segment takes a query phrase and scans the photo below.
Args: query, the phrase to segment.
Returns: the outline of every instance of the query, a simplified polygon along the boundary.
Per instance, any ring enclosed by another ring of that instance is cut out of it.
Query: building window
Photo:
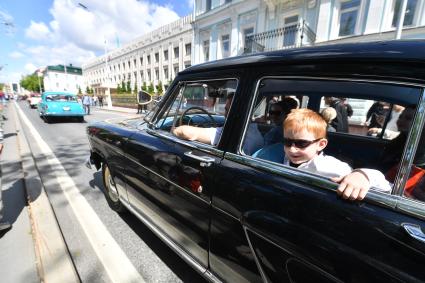
[[[299,18],[297,14],[293,16],[287,17],[284,20],[284,24],[285,30],[284,35],[284,39],[283,45],[286,47],[290,46],[294,46],[296,43],[297,36],[298,32],[297,27]]]
[[[174,47],[174,58],[179,58],[179,47]]]
[[[136,68],[137,62],[136,58],[135,60],[134,58],[134,68]]]
[[[143,71],[140,71],[140,76],[142,81],[144,81]]]
[[[206,11],[207,11],[211,10],[212,2],[212,0],[206,0]]]
[[[185,45],[185,53],[187,56],[191,55],[191,43],[189,43]]]
[[[341,1],[340,11],[339,32],[339,36],[346,36],[354,34],[359,13],[360,6],[361,2],[361,0],[349,0],[347,1]]]
[[[168,50],[164,50],[164,54],[163,52],[164,56],[164,61],[167,61],[168,59]]]
[[[159,80],[159,69],[155,69],[155,75],[154,80]]]
[[[143,66],[143,57],[140,57],[140,65]]]
[[[147,70],[147,79],[146,77],[147,81],[150,81],[151,73],[150,75],[150,70]]]
[[[164,79],[168,80],[169,79],[168,68],[164,68],[163,73],[164,71]]]
[[[403,25],[404,26],[409,26],[413,25],[415,13],[417,8],[417,4],[418,0],[408,0],[407,3]],[[403,1],[401,0],[395,0],[394,6],[394,10],[392,24],[393,27],[397,27],[399,21],[401,9],[402,8],[401,6]]]
[[[147,55],[147,64],[150,64],[150,55]]]
[[[179,69],[178,65],[175,65],[174,68],[174,76],[178,76],[177,75],[179,71]]]
[[[222,55],[224,59],[230,55],[230,37],[227,33],[227,35],[223,35],[221,38],[222,44]]]
[[[155,63],[158,63],[159,61],[159,53],[155,53]]]
[[[131,65],[130,64],[130,59],[128,62],[128,67],[130,70]]]
[[[205,40],[204,42],[203,40],[203,44],[204,60],[205,62],[209,60],[209,40]]]

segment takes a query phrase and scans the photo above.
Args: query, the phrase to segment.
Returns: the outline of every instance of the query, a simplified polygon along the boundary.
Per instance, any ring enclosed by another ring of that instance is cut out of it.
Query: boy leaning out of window
[[[331,156],[325,155],[323,151],[329,142],[326,138],[327,124],[321,115],[309,109],[295,109],[289,114],[284,122],[284,149],[285,155],[284,164],[298,169],[330,178],[335,182],[340,183],[337,192],[343,199],[360,200],[364,198],[371,186],[381,191],[388,192],[391,190],[390,183],[386,180],[384,175],[378,170],[362,168],[353,170],[348,164],[337,159]]]

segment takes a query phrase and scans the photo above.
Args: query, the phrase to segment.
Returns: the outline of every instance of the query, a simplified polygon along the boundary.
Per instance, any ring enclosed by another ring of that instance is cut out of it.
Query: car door
[[[403,189],[414,154],[415,147],[421,132],[424,113],[419,111],[412,126],[401,163],[406,166],[400,169],[392,194],[388,194],[371,190],[364,201],[358,202],[345,201],[337,197],[336,190],[337,185],[326,178],[277,163],[257,158],[244,154],[241,145],[234,153],[227,152],[217,171],[216,189],[212,200],[211,239],[211,253],[210,258],[212,272],[220,275],[231,274],[236,270],[246,270],[249,263],[248,258],[253,255],[264,282],[420,282],[425,280],[425,276],[421,267],[425,262],[425,246],[423,230],[425,232],[425,205],[418,199],[402,197]],[[422,89],[412,86],[387,85],[375,82],[367,85],[370,90],[362,89],[367,93],[375,94],[384,87],[388,90],[385,95],[399,103],[400,96],[408,101],[418,103],[423,94]],[[360,91],[362,86],[354,87],[350,82],[339,89],[340,83],[328,81],[330,88],[345,98],[352,90]],[[320,86],[310,82],[297,80],[297,85],[305,88],[312,87],[311,91],[321,90]],[[253,102],[244,129],[253,119]],[[255,83],[265,89],[269,83],[263,80]],[[285,84],[290,95],[289,84]],[[351,154],[355,158],[355,148]]]
[[[206,271],[208,263],[211,188],[216,164],[222,159],[223,152],[215,147],[197,142],[185,141],[174,136],[170,131],[180,123],[199,123],[203,126],[224,123],[223,112],[223,102],[210,105],[203,92],[209,89],[202,85],[209,85],[208,80],[196,84],[202,92],[196,92],[185,83],[181,83],[175,88],[163,107],[159,112],[152,127],[135,134],[128,140],[127,154],[129,161],[127,168],[127,189],[131,206],[138,214],[147,219],[167,238],[173,247],[202,272]],[[202,112],[191,115],[192,108],[196,111],[203,107],[210,113],[223,113],[220,115],[208,115]],[[222,84],[226,85],[227,79]]]

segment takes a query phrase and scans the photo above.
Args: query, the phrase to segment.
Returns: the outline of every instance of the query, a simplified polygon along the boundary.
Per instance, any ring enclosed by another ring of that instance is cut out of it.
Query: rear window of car
[[[50,101],[67,102],[76,102],[77,100],[75,96],[69,95],[49,95],[47,96],[46,97],[46,101]]]

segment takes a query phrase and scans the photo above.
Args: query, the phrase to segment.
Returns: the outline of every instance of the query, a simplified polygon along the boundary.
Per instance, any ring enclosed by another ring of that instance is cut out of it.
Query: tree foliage
[[[40,79],[40,85],[39,82],[39,78],[36,73],[31,75],[28,75],[22,78],[20,82],[21,87],[22,87],[27,90],[41,93],[40,86],[41,83],[41,89],[44,89],[43,80]]]
[[[163,86],[161,81],[160,80],[157,86],[157,94],[161,96],[163,93]]]
[[[152,95],[153,93],[154,95],[155,90],[154,86],[152,82],[150,82],[147,92]]]
[[[134,86],[134,93],[138,94],[136,93],[138,93],[138,88],[137,81]]]
[[[126,88],[125,83],[123,80],[121,83],[121,92],[126,92]]]
[[[146,92],[147,90],[147,86],[145,80],[142,85],[142,90]]]
[[[126,91],[127,93],[131,93],[131,84],[129,80],[128,79],[126,86]]]

